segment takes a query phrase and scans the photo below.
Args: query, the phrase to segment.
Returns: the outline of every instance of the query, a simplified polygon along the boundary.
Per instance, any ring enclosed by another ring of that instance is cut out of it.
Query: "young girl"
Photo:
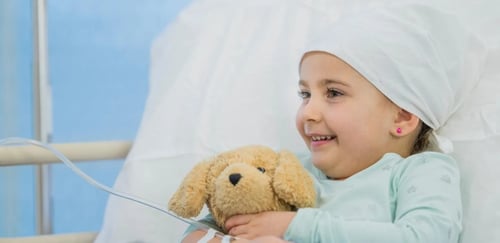
[[[429,151],[435,139],[438,150],[448,152],[453,148],[437,133],[460,106],[476,80],[462,71],[466,68],[470,70],[480,65],[475,55],[467,52],[474,42],[453,16],[424,5],[405,4],[370,10],[338,21],[333,27],[321,33],[319,41],[310,45],[300,61],[299,95],[303,101],[298,111],[296,120],[297,128],[311,153],[305,164],[314,177],[318,193],[317,208],[306,208],[293,212],[266,212],[258,214],[234,216],[225,222],[230,234],[245,239],[259,239],[254,242],[281,242],[285,240],[299,242],[458,242],[461,230],[462,213],[459,172],[454,159],[445,153]],[[201,231],[194,231],[185,238],[183,242],[195,242],[205,234]]]

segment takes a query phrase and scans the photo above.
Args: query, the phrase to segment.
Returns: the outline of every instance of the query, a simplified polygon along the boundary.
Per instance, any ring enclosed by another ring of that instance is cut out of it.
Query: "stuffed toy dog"
[[[252,145],[243,147],[222,153],[210,159],[200,162],[186,176],[178,189],[169,201],[169,209],[180,216],[188,218],[198,216],[205,203],[217,224],[225,231],[224,223],[231,216],[241,214],[250,214],[268,211],[290,211],[305,207],[311,207],[315,205],[316,195],[311,177],[293,154],[287,151],[276,152],[265,146]]]

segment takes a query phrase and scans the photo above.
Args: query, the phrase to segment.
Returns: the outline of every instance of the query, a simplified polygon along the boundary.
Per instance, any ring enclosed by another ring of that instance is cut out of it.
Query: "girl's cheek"
[[[302,122],[303,117],[302,112],[302,105],[298,110],[296,114],[295,121],[297,130],[299,130],[302,134],[303,124],[303,120]]]
[[[301,134],[302,132],[301,127],[301,123],[300,123],[298,118],[296,118],[296,123],[295,121],[296,128]]]

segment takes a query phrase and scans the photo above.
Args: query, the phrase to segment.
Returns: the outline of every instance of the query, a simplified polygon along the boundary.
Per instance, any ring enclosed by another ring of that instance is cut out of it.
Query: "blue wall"
[[[32,93],[31,89],[32,77],[32,50],[33,43],[31,2],[23,1],[7,1],[1,0],[0,5],[0,138],[11,136],[33,137],[32,122]],[[0,236],[13,235],[29,235],[35,232],[34,178],[34,168],[30,166],[22,166],[18,167],[0,167]]]
[[[48,0],[49,74],[52,86],[53,100],[53,143],[105,140],[133,140],[138,129],[148,90],[150,51],[152,41],[190,0],[152,1],[104,1],[96,0],[78,1]],[[0,137],[17,136],[32,137],[31,96],[32,62],[32,3],[25,1],[8,0],[0,2],[0,28],[7,25],[14,26],[9,29],[0,29],[0,39],[14,40],[0,42],[0,84],[1,94],[15,90],[15,96],[0,99]],[[86,231],[98,231],[101,226],[104,210],[108,195],[87,184],[63,165],[53,165],[51,169],[54,233]],[[0,236],[18,236],[35,234],[34,197],[34,168],[27,166],[22,168],[0,167]],[[112,185],[122,165],[122,161],[107,161],[102,163],[80,163],[79,167],[103,184]],[[15,64],[2,62],[7,59],[16,60]],[[2,50],[11,49],[13,45],[15,50],[8,53]]]

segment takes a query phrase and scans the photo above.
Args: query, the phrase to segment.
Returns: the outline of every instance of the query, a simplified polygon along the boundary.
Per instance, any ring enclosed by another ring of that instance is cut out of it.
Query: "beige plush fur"
[[[287,151],[276,152],[268,147],[256,145],[251,145],[225,152],[197,164],[186,176],[178,189],[171,198],[169,204],[169,209],[180,216],[189,218],[197,216],[205,203],[219,226],[224,230],[224,222],[232,215],[257,213],[267,211],[288,211],[306,207],[314,207],[316,196],[312,179],[308,173],[293,154]]]

